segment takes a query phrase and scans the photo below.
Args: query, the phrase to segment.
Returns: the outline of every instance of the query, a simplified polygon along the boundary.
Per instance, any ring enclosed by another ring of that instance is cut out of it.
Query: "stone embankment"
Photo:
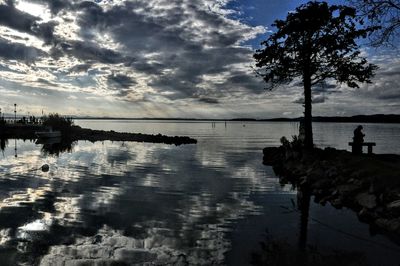
[[[73,126],[68,128],[62,132],[62,137],[63,141],[73,141],[86,140],[91,142],[108,140],[113,141],[129,141],[142,142],[159,143],[179,145],[186,144],[193,144],[197,143],[197,140],[186,136],[169,136],[158,134],[155,135],[151,134],[131,133],[127,133],[111,131],[95,130],[84,128],[77,126]],[[0,138],[19,139],[37,139],[35,132],[48,130],[45,127],[33,125],[15,125],[11,126],[0,126]]]
[[[291,182],[299,187],[308,189],[315,197],[315,201],[322,204],[330,203],[337,208],[346,207],[356,211],[360,220],[368,223],[375,229],[380,229],[392,233],[391,236],[400,237],[400,155],[354,155],[349,152],[330,148],[307,151],[286,146],[264,149],[264,164],[272,165],[277,175],[281,177],[282,182]]]

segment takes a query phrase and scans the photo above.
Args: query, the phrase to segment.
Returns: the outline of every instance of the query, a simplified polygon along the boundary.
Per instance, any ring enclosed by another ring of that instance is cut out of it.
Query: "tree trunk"
[[[312,103],[311,82],[311,76],[306,73],[303,77],[304,89],[304,108],[305,106],[304,118],[305,140],[304,139],[306,149],[312,149],[313,147],[313,143],[312,122]]]

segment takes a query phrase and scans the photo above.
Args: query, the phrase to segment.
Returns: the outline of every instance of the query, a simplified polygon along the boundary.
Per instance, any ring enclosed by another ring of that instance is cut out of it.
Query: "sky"
[[[0,0],[0,107],[4,113],[12,113],[14,103],[18,104],[18,113],[39,115],[43,112],[82,116],[135,117],[226,118],[249,117],[254,118],[297,117],[302,115],[302,89],[295,84],[283,86],[273,91],[265,90],[266,85],[253,72],[254,61],[252,55],[259,45],[274,29],[271,25],[275,19],[282,19],[304,1],[286,0],[108,0],[83,1],[76,0]],[[347,116],[360,114],[389,113],[400,114],[400,52],[395,48],[381,48],[377,50],[364,46],[362,50],[363,55],[380,67],[372,83],[363,85],[357,90],[333,83],[314,89],[313,115]]]

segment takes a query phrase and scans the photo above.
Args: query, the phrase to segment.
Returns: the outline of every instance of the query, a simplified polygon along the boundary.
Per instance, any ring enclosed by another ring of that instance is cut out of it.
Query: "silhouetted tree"
[[[44,126],[49,126],[53,128],[54,130],[58,130],[64,133],[66,133],[70,131],[73,125],[73,121],[72,118],[60,116],[60,115],[56,113],[54,114],[50,114],[47,116],[42,117],[42,122]]]
[[[371,36],[371,44],[374,46],[379,46],[385,44],[392,44],[393,46],[395,39],[399,40],[400,28],[400,0],[348,0],[358,10],[360,15],[366,19],[372,26],[378,27],[378,30],[374,32]]]
[[[340,83],[345,83],[350,87],[358,87],[357,82],[370,82],[369,78],[373,75],[376,66],[367,63],[366,59],[360,56],[359,45],[355,42],[359,38],[365,38],[373,31],[374,27],[358,28],[356,18],[356,9],[340,5],[329,6],[326,2],[316,2],[312,1],[298,7],[295,11],[288,14],[286,20],[276,20],[273,25],[278,29],[265,41],[261,43],[265,48],[257,50],[254,55],[256,66],[261,69],[257,72],[272,89],[279,85],[287,84],[297,78],[301,78],[304,89],[304,107],[305,147],[313,148],[312,123],[312,87],[329,79],[333,79]]]

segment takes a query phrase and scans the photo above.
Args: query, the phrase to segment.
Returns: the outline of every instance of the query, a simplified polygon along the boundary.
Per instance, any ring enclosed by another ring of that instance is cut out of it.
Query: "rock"
[[[312,192],[312,194],[316,196],[317,197],[321,198],[322,196],[326,196],[326,193],[324,193],[324,190],[320,189],[313,189]],[[318,198],[317,201],[318,203]]]
[[[307,185],[309,181],[308,182],[308,177],[307,176],[303,176],[299,178],[299,182],[300,186],[302,186]]]
[[[354,178],[350,178],[348,181],[349,184],[354,184],[356,180]]]
[[[371,222],[373,221],[377,218],[377,214],[371,211],[364,207],[361,211],[357,212],[359,213],[357,214],[360,220],[360,221],[367,222]]]
[[[395,232],[400,233],[400,219],[391,219],[379,218],[375,220],[375,224],[379,227],[391,232]]]
[[[366,181],[360,180],[356,180],[352,183],[355,185],[361,187],[359,188],[364,187],[364,184],[366,184]]]
[[[377,216],[381,216],[385,213],[385,209],[381,206],[378,205],[374,210],[377,215]]]
[[[322,198],[319,200],[319,202],[320,204],[324,206],[325,206],[327,202],[331,199],[331,196],[327,196]]]
[[[319,168],[313,168],[308,175],[308,176],[312,182],[314,179],[314,181],[319,180],[325,177],[325,172],[322,168],[318,167]]]
[[[332,185],[332,184],[331,180],[327,179],[321,179],[312,184],[312,188],[320,190],[322,189],[326,189],[331,187]]]
[[[337,198],[331,201],[331,205],[334,206],[334,207],[339,209],[342,208],[343,204],[342,200],[339,198]]]
[[[280,178],[281,184],[288,182],[299,185],[300,188],[306,188],[314,197],[314,201],[323,204],[330,202],[333,207],[340,208],[346,206],[357,212],[359,219],[392,232],[400,233],[400,183],[398,176],[400,161],[400,156],[395,157],[394,161],[388,161],[385,157],[355,156],[348,152],[327,149],[323,151],[317,148],[310,151],[302,151],[281,147],[264,149],[264,162],[272,163],[274,171]]]
[[[301,154],[299,153],[300,152],[294,151],[292,153],[292,158],[295,159],[300,159],[301,158]]]
[[[263,149],[263,153],[264,155],[263,159],[263,163],[267,165],[272,165],[278,163],[280,163],[283,159],[283,149],[276,147],[268,147]]]
[[[369,188],[369,192],[370,194],[374,194],[375,192],[375,187],[373,183],[372,182]]]
[[[396,200],[398,201],[394,201],[388,204],[387,207],[389,209],[400,209],[400,200]]]
[[[361,211],[357,212],[359,213],[357,214],[360,220],[363,221],[367,220],[368,214],[368,209],[366,208],[362,208]]]
[[[361,188],[353,184],[343,184],[345,185],[341,185],[337,186],[338,194],[340,194],[346,196],[350,195],[354,193]]]
[[[386,209],[393,215],[396,216],[400,216],[400,200],[395,200],[397,201],[394,201],[386,205]]]
[[[371,209],[375,208],[377,204],[376,203],[376,196],[374,195],[369,194],[364,192],[365,193],[361,193],[357,194],[357,195],[355,199],[357,203],[363,207],[368,208],[366,209]]]
[[[338,172],[336,167],[333,167],[329,168],[326,172],[326,176],[330,178],[332,178],[338,176]]]
[[[292,175],[295,176],[300,177],[298,176],[303,176],[305,174],[305,170],[300,166],[302,165],[294,165],[292,171]]]
[[[378,198],[381,203],[384,201],[384,194],[382,193],[380,194],[379,194]]]
[[[352,171],[350,175],[352,177],[350,178],[356,179],[360,179],[362,176],[360,172],[361,171]]]

